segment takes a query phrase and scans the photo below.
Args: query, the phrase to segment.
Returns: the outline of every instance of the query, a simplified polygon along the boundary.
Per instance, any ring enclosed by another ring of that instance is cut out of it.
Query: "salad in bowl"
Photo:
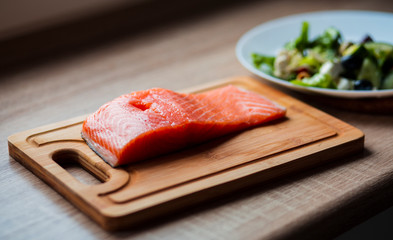
[[[375,41],[370,35],[366,35],[358,41],[345,41],[341,32],[337,29],[333,27],[328,27],[318,35],[312,38],[309,37],[309,32],[310,24],[305,21],[302,24],[299,36],[292,40],[287,42],[276,55],[268,55],[254,51],[251,56],[254,67],[266,74],[289,82],[299,86],[327,89],[346,90],[360,90],[365,91],[372,90],[393,89],[393,45],[388,43]]]

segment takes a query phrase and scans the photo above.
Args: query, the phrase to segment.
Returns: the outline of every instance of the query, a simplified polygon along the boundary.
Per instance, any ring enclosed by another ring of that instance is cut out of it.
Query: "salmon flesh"
[[[81,136],[93,150],[113,167],[147,159],[178,150],[196,144],[231,133],[246,129],[285,116],[286,109],[274,103],[261,95],[230,85],[228,86],[197,94],[184,94],[165,89],[157,88],[141,91],[133,92],[119,97],[101,107],[93,114],[87,117],[83,124]]]

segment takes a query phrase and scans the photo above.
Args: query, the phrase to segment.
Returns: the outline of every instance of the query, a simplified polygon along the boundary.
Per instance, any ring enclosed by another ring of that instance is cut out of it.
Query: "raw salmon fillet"
[[[259,95],[230,85],[225,87],[198,94],[183,94],[164,89],[158,88],[130,93],[119,97],[101,107],[84,121],[82,131],[82,136],[90,147],[107,162],[114,167],[146,159],[177,150],[188,146],[264,123],[285,116],[286,109]]]

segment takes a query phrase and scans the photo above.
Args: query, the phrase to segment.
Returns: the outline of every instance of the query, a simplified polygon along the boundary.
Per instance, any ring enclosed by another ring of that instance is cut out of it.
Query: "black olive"
[[[364,44],[365,43],[369,42],[373,42],[373,40],[370,35],[366,34],[368,35],[365,35],[362,39],[360,43]]]
[[[358,69],[360,69],[361,66],[365,57],[366,57],[368,53],[364,46],[362,45],[358,45],[360,46],[355,46],[351,54],[346,55],[341,58],[341,64],[345,70],[349,72],[354,71]]]
[[[363,61],[363,58],[354,54],[352,55],[347,55],[342,57],[341,59],[341,63],[345,70],[352,71],[360,68]]]
[[[344,71],[344,72],[340,74],[340,76],[348,79],[356,79],[357,77],[357,75],[355,71]]]
[[[356,80],[354,83],[354,89],[357,90],[372,90],[373,86],[371,82],[367,80],[363,79],[361,80]]]

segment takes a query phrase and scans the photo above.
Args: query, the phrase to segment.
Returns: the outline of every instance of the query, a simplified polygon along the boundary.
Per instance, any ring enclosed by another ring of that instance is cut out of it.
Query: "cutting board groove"
[[[256,183],[268,180],[350,154],[361,151],[364,144],[364,136],[361,131],[329,115],[309,106],[250,77],[237,77],[203,85],[183,92],[201,92],[231,84],[259,93],[287,108],[286,118],[265,124],[239,133],[233,134],[171,154],[118,168],[112,168],[93,152],[80,137],[81,125],[86,116],[79,117],[15,134],[8,138],[10,155],[46,182],[98,223],[105,229],[115,230],[136,225],[148,219],[192,205]],[[98,184],[83,184],[61,166],[71,161],[75,162],[102,182]]]

